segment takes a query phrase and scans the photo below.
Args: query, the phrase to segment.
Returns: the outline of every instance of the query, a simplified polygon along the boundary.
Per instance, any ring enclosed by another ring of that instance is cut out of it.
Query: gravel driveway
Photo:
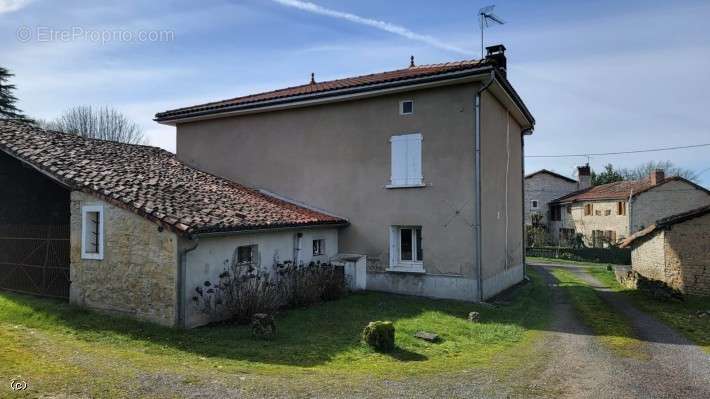
[[[616,311],[624,315],[630,322],[638,338],[643,341],[643,359],[618,357],[601,347],[591,332],[582,324],[562,292],[556,285],[556,280],[549,272],[554,266],[534,266],[541,271],[554,291],[554,312],[556,316],[546,340],[549,344],[550,362],[539,378],[539,384],[558,386],[560,397],[632,398],[710,398],[710,356],[678,333],[659,321],[635,308],[623,294],[610,291],[583,269],[564,265],[566,269],[597,290],[601,297]]]

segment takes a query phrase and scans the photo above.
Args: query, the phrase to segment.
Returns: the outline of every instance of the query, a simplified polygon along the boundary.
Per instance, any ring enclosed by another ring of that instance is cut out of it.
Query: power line
[[[693,148],[704,147],[710,146],[710,143],[706,144],[700,144],[684,146],[665,147],[650,149],[641,150],[625,151],[616,152],[600,153],[576,154],[543,155],[526,155],[525,158],[552,158],[575,157],[584,157],[597,156],[612,155],[631,154],[638,153],[653,152],[673,150]]]

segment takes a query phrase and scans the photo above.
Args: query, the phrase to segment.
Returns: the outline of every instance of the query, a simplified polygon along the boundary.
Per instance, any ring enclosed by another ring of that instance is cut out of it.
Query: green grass
[[[132,320],[101,315],[58,301],[0,292],[0,376],[0,380],[20,376],[28,380],[35,393],[77,392],[89,396],[131,396],[137,384],[130,382],[143,375],[173,375],[187,385],[203,379],[205,375],[218,379],[238,375],[287,379],[295,384],[318,384],[340,378],[351,380],[371,378],[393,379],[444,373],[455,370],[498,367],[505,369],[508,365],[495,360],[530,343],[549,321],[549,292],[538,275],[532,274],[532,282],[517,289],[511,304],[493,309],[463,302],[429,299],[370,292],[351,295],[341,300],[289,311],[277,317],[278,337],[270,342],[252,339],[248,326],[223,325],[180,331]],[[396,350],[389,354],[376,353],[360,342],[360,334],[365,325],[371,320],[392,320],[396,328]],[[421,330],[439,333],[443,341],[433,344],[414,338],[412,334]],[[467,322],[466,315],[473,310],[481,313],[482,322],[478,324]]]
[[[568,295],[575,308],[581,315],[584,321],[592,330],[602,344],[618,355],[626,357],[641,357],[640,349],[643,343],[636,338],[630,322],[616,312],[599,296],[595,290],[574,276],[571,272],[555,268],[552,272],[559,282],[560,286]]]
[[[526,256],[526,262],[537,264],[566,264],[583,266],[596,267],[604,267],[613,265],[609,263],[587,262],[577,261],[555,258],[540,257],[536,257]]]
[[[628,296],[637,307],[661,320],[703,348],[705,352],[710,353],[710,315],[700,319],[696,315],[696,311],[710,311],[710,298],[687,296],[685,302],[664,302],[656,300],[638,291],[624,288],[617,281],[613,272],[598,268],[590,268],[589,272],[600,281],[612,289]]]

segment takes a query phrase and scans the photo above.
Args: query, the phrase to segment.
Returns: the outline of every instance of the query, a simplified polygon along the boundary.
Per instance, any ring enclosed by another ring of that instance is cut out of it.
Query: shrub
[[[376,350],[382,352],[389,352],[393,350],[395,345],[395,329],[391,321],[373,321],[366,326],[362,333],[362,337],[363,341]]]

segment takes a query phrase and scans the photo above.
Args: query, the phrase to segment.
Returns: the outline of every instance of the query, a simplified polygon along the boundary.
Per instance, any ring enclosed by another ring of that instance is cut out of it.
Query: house
[[[632,269],[647,278],[662,281],[686,294],[702,296],[710,296],[710,205],[669,216],[659,220],[624,240],[620,247],[632,247]]]
[[[349,220],[350,225],[338,234],[340,252],[367,257],[366,289],[398,293],[476,301],[489,297],[524,279],[523,220],[523,138],[532,132],[534,119],[507,79],[505,46],[490,46],[485,59],[416,66],[413,59],[408,67],[393,71],[321,82],[313,76],[303,85],[156,113],[156,122],[177,127],[177,159],[200,170],[270,192],[275,192],[294,202],[329,210]]]
[[[232,263],[269,269],[278,258],[297,262],[326,261],[338,255],[338,230],[348,224],[345,219],[284,200],[184,165],[173,154],[158,148],[117,143],[52,132],[14,122],[0,121],[0,260],[0,288],[10,290],[69,299],[71,303],[93,309],[142,319],[168,326],[191,327],[211,321],[192,304],[195,289],[205,281],[213,280]]]
[[[532,224],[532,215],[539,215],[541,223],[545,225],[549,222],[549,202],[560,197],[588,186],[583,186],[584,182],[589,183],[589,179],[580,179],[580,182],[563,175],[544,169],[542,169],[525,176],[525,222],[528,226]],[[584,177],[581,173],[579,177]]]
[[[551,231],[557,241],[566,242],[575,234],[582,234],[586,244],[595,247],[602,247],[613,243],[617,243],[630,235],[651,225],[657,220],[685,211],[710,204],[710,191],[688,180],[678,176],[666,177],[663,170],[654,170],[646,179],[615,182],[596,186],[574,192],[556,199],[550,202]]]

